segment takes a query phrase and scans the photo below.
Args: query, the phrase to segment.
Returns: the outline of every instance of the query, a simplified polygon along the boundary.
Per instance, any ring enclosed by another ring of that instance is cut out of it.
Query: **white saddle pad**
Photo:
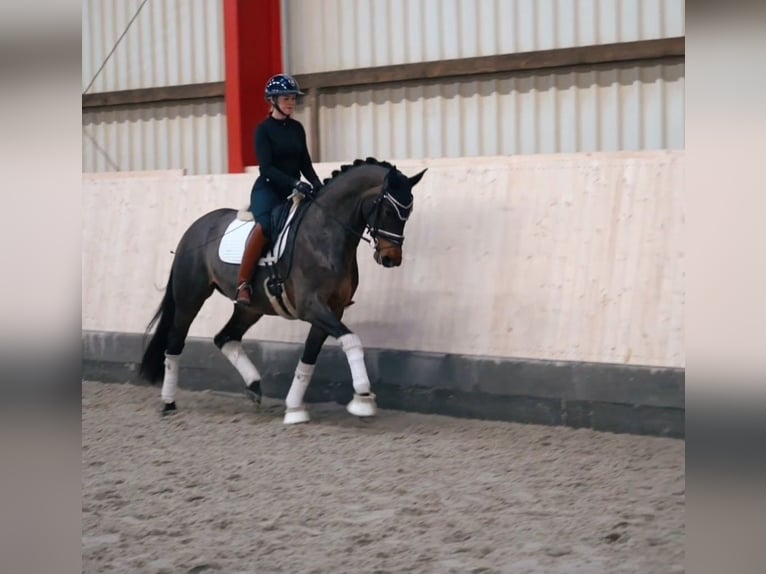
[[[247,238],[255,225],[255,221],[244,221],[236,217],[228,226],[219,244],[218,254],[221,261],[237,265],[241,263]],[[276,239],[272,244],[271,249],[262,256],[258,263],[259,267],[277,262],[284,252],[287,242],[287,236],[299,202],[293,202],[286,222]]]

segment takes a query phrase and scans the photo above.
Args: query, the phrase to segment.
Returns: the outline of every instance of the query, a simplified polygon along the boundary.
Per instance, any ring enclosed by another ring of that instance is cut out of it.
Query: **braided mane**
[[[397,168],[389,162],[378,160],[372,157],[368,157],[365,159],[357,159],[351,164],[343,164],[338,170],[333,170],[330,178],[325,178],[322,184],[327,185],[332,180],[342,174],[359,166],[368,165],[374,165],[394,170]]]

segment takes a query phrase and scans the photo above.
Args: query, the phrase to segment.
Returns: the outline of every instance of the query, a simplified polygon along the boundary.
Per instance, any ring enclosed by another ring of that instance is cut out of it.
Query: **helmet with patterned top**
[[[265,97],[268,102],[272,102],[272,98],[285,95],[294,95],[299,96],[304,94],[300,89],[298,83],[290,76],[286,74],[279,74],[272,77],[267,81],[265,89]]]

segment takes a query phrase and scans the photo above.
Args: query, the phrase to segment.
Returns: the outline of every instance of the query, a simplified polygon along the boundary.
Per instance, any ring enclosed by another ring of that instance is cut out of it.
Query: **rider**
[[[297,96],[303,95],[295,79],[285,74],[278,74],[269,79],[265,88],[265,97],[271,108],[269,115],[255,130],[255,149],[259,164],[259,175],[251,190],[250,210],[254,216],[256,224],[247,242],[239,272],[236,302],[246,304],[251,302],[252,289],[251,282],[254,270],[265,246],[271,237],[271,212],[274,207],[289,196],[293,190],[306,195],[313,195],[323,186],[313,167],[306,141],[305,131],[301,123],[291,117],[295,109]],[[302,173],[311,184],[301,181]]]

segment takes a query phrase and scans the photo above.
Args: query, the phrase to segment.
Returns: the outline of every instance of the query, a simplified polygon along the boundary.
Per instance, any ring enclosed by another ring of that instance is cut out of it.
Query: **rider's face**
[[[288,115],[292,115],[295,109],[296,105],[296,95],[282,95],[277,97],[277,103],[279,108],[284,114]]]

